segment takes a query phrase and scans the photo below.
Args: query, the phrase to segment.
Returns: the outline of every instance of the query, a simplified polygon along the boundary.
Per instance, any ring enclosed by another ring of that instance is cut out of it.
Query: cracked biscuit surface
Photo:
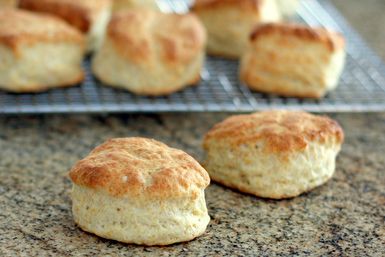
[[[171,148],[164,144],[154,140],[142,138],[122,138],[118,139],[112,139],[94,149],[87,157],[77,163],[70,172],[70,177],[74,184],[72,195],[74,220],[84,230],[106,238],[128,243],[151,245],[164,245],[191,240],[204,232],[210,219],[207,212],[204,194],[204,189],[209,185],[209,177],[206,171],[190,156],[183,151]]]

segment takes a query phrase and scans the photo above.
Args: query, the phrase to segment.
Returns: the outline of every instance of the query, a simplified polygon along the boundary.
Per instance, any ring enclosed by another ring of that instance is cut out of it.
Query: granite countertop
[[[215,114],[111,115],[107,116],[83,115],[23,116],[0,117],[0,256],[187,256],[296,256],[300,255],[325,256],[383,256],[385,251],[385,113],[371,114],[331,114],[345,129],[346,141],[338,158],[335,176],[325,185],[294,199],[278,201],[261,199],[234,191],[213,183],[205,192],[211,221],[205,234],[194,241],[163,247],[144,247],[124,244],[100,238],[82,231],[73,222],[69,195],[71,184],[66,173],[76,161],[88,154],[90,150],[107,139],[114,137],[139,136],[151,137],[183,150],[202,161],[201,139],[203,135],[211,126],[230,114]],[[384,10],[385,0],[372,0],[370,5],[366,1],[352,0],[346,5],[347,0],[333,0],[369,40],[373,47],[385,57],[385,30],[371,30],[376,26],[380,29],[380,20],[385,17],[380,10]],[[368,18],[364,21],[368,28],[359,25],[362,19],[354,15],[358,12]]]
[[[206,233],[194,241],[167,247],[142,247],[122,244],[100,238],[84,232],[75,226],[71,214],[71,203],[69,195],[71,185],[66,173],[76,161],[84,156],[94,147],[110,137],[141,136],[152,137],[184,150],[201,160],[202,156],[201,143],[202,135],[215,123],[226,117],[226,114],[181,114],[110,116],[106,117],[92,116],[52,116],[23,118],[17,117],[0,118],[0,218],[0,256],[16,255],[41,256],[55,254],[62,256],[83,255],[93,256],[120,255],[196,255],[256,255],[291,254],[366,256],[379,256],[385,252],[384,216],[385,212],[385,157],[385,113],[379,114],[343,114],[333,115],[341,124],[346,132],[346,142],[338,159],[336,173],[331,181],[311,192],[291,200],[275,201],[262,199],[239,193],[215,184],[211,185],[207,190],[206,196],[209,212],[212,219]]]

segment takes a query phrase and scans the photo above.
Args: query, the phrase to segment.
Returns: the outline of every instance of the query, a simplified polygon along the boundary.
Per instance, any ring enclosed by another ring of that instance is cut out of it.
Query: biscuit
[[[284,96],[289,96],[309,98],[321,98],[328,92],[337,87],[339,78],[344,66],[345,58],[345,44],[343,36],[338,33],[321,28],[311,28],[304,25],[273,23],[269,23],[257,27],[251,36],[251,44],[249,48],[242,57],[240,71],[240,79],[252,89],[258,91],[268,93],[272,93]]]
[[[156,0],[114,0],[113,5],[113,12],[115,12],[129,9],[136,8],[146,8],[155,10],[159,10]]]
[[[187,86],[197,84],[200,79],[200,72],[204,62],[206,36],[204,28],[196,17],[190,14],[184,15],[168,14],[146,9],[137,9],[117,13],[112,18],[107,30],[106,39],[101,49],[95,56],[92,63],[93,72],[104,84],[125,89],[140,95],[167,95],[177,91]]]
[[[204,190],[209,184],[209,176],[199,163],[183,151],[171,148],[164,144],[154,140],[142,138],[121,138],[110,140],[94,149],[87,157],[76,164],[70,172],[70,177],[73,183],[72,199],[73,203],[73,214],[75,222],[84,230],[105,238],[116,240],[121,242],[148,245],[166,245],[191,240],[203,234],[210,220],[205,203]]]
[[[239,58],[247,47],[249,36],[255,25],[264,22],[280,20],[280,15],[275,0],[196,0],[191,9],[201,19],[207,30],[208,34],[208,41],[207,50],[209,54],[219,56],[230,58]]]
[[[344,134],[338,123],[327,117],[317,116],[303,112],[277,111],[268,111],[253,114],[233,116],[214,126],[206,135],[204,139],[204,148],[207,154],[205,166],[212,180],[245,193],[249,193],[259,197],[277,199],[289,198],[297,196],[324,183],[332,177],[335,169],[335,160],[343,142]]]
[[[84,74],[81,65],[85,50],[84,37],[80,32],[61,20],[55,17],[46,15],[31,13],[26,11],[15,9],[0,9],[0,88],[12,92],[37,92],[56,87],[69,86],[79,83],[83,80]]]
[[[73,26],[75,27],[85,34],[87,34],[87,47],[89,51],[96,50],[101,44],[103,40],[106,26],[107,26],[111,13],[112,4],[111,0],[37,0],[19,0],[19,7],[27,10],[52,14],[57,16],[63,19]]]

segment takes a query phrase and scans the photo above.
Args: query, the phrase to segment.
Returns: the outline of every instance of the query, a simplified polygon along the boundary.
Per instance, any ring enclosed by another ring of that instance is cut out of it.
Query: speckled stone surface
[[[140,136],[153,137],[175,147],[182,148],[201,161],[203,155],[200,145],[203,134],[215,123],[226,117],[226,114],[173,114],[164,115],[91,117],[82,116],[9,117],[0,119],[0,256],[47,256],[51,255],[66,256],[212,256],[289,256],[305,255],[326,256],[381,256],[385,251],[385,172],[385,114],[345,114],[333,115],[346,130],[346,142],[338,159],[336,173],[331,181],[311,192],[294,199],[281,201],[266,200],[239,193],[215,184],[208,187],[206,196],[209,212],[212,219],[205,235],[191,242],[165,247],[143,247],[123,244],[102,239],[82,231],[74,224],[71,214],[71,201],[69,195],[71,184],[67,177],[67,172],[76,161],[86,155],[92,148],[111,137]]]

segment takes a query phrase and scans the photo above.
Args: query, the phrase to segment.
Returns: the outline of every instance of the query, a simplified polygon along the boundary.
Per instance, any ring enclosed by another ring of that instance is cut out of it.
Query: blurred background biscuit
[[[88,50],[91,51],[97,49],[100,45],[102,43],[106,27],[110,17],[112,5],[112,0],[19,0],[19,7],[25,9],[32,11],[47,13],[58,16],[87,35],[87,42]]]
[[[193,15],[166,14],[148,9],[137,9],[129,11],[120,12],[113,16],[109,25],[105,41],[102,47],[93,58],[92,67],[95,76],[107,85],[126,89],[136,94],[153,96],[162,95],[167,95],[180,90],[188,86],[197,84],[200,80],[200,73],[204,63],[206,36],[205,29],[198,19]]]
[[[241,80],[252,89],[257,91],[285,96],[316,98],[321,98],[328,92],[336,88],[345,63],[345,41],[343,36],[336,32],[322,28],[312,28],[305,25],[280,23],[267,23],[256,27],[250,38],[250,46],[243,56],[241,61],[240,76]]]
[[[37,92],[46,90],[50,88],[75,85],[84,79],[84,74],[81,66],[85,51],[84,37],[80,32],[60,19],[52,16],[34,13],[16,9],[1,9],[0,15],[0,88],[12,92]]]
[[[281,17],[278,9],[275,0],[196,0],[191,9],[203,22],[208,32],[208,41],[207,50],[209,54],[223,57],[234,58],[239,58],[248,46],[248,42],[249,36],[256,24],[271,21],[278,21]]]

